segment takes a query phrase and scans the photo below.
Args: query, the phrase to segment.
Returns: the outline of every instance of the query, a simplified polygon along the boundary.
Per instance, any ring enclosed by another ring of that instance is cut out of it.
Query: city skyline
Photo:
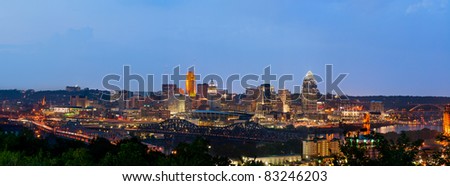
[[[164,79],[164,76],[168,76],[168,82],[162,82],[162,80],[156,80],[153,85],[152,83],[153,89],[148,89],[148,76],[155,78],[155,74],[148,74],[144,76],[141,74],[134,74],[130,71],[131,79],[127,82],[131,85],[131,89],[124,88],[124,74],[107,74],[110,75],[116,75],[120,77],[120,81],[109,80],[108,85],[112,85],[116,86],[121,90],[133,92],[137,93],[140,92],[154,93],[163,91],[165,85],[176,85],[179,89],[181,94],[189,95],[187,86],[188,86],[186,79],[182,79],[177,82],[170,78],[174,74],[162,74],[160,79]],[[190,80],[195,87],[194,92],[198,91],[197,85],[209,84],[218,80],[214,79],[206,79],[210,76],[217,78],[221,78],[220,81],[223,81],[223,85],[216,88],[227,91],[232,94],[244,94],[249,89],[260,87],[266,84],[263,78],[269,74],[243,74],[245,75],[238,74],[240,79],[229,81],[233,83],[233,89],[229,92],[227,85],[228,78],[233,78],[232,75],[224,78],[216,74],[211,73],[206,75],[198,74],[194,74],[201,79]],[[317,89],[318,93],[323,95],[327,94],[327,84],[324,76],[315,74],[311,71],[308,71],[304,77],[298,76],[291,74],[272,74],[276,80],[271,80],[270,84],[274,91],[282,91],[286,90],[294,94],[301,94],[301,92],[304,88],[304,81],[312,76],[312,75],[321,78],[319,83],[317,81]],[[336,90],[341,90],[341,85],[345,83],[348,73],[342,73],[338,74],[334,74],[330,83],[336,83],[337,89],[328,88],[332,91],[332,95],[342,95],[356,97],[360,96],[364,97],[379,96],[393,96],[432,97],[450,97],[446,95],[420,95],[382,94],[369,94],[365,95],[349,94],[348,95],[344,89],[343,94],[336,93]],[[0,90],[19,90],[26,91],[24,90],[45,91],[55,91],[71,89],[86,89],[104,91],[112,91],[114,89],[106,88],[103,84],[101,88],[86,87],[77,84],[75,85],[72,84],[66,85],[52,89],[16,88],[0,88]],[[257,75],[259,79],[256,81],[247,79],[244,81],[253,87],[243,88],[241,82],[247,75]],[[138,76],[144,80],[144,91],[140,91],[139,84],[134,78]],[[284,76],[295,78],[282,83],[286,84],[283,88],[278,87],[280,80],[286,78]],[[180,72],[182,76],[190,76],[192,65],[186,73]],[[338,80],[337,76],[342,76],[342,81]],[[108,79],[106,75],[102,81]],[[330,68],[334,68],[332,64]],[[179,68],[179,66],[174,68],[175,69]]]
[[[59,2],[47,1],[34,4],[25,1],[5,2],[0,3],[0,22],[4,25],[0,31],[0,60],[4,69],[0,76],[0,89],[19,89],[58,90],[70,84],[102,90],[101,79],[108,74],[120,74],[123,65],[131,65],[133,73],[142,75],[153,74],[157,76],[170,73],[173,67],[180,65],[183,72],[192,66],[196,66],[196,74],[215,73],[225,78],[232,74],[261,74],[264,68],[271,65],[275,74],[293,74],[297,77],[292,84],[300,85],[309,70],[319,75],[325,75],[325,64],[333,64],[335,76],[341,73],[350,73],[341,86],[347,95],[401,95],[424,96],[450,96],[450,87],[446,85],[450,75],[447,71],[450,59],[450,19],[447,0],[387,1],[370,1],[366,2],[348,1],[317,2],[307,1],[250,1],[235,3],[227,1],[157,1]]]

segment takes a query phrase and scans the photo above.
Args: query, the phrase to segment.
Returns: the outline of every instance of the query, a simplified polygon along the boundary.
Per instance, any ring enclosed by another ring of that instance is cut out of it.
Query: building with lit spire
[[[304,79],[302,87],[302,98],[303,112],[307,115],[312,114],[316,114],[317,112],[317,102],[319,98],[320,93],[317,87],[317,82],[315,78],[313,72],[309,71]]]

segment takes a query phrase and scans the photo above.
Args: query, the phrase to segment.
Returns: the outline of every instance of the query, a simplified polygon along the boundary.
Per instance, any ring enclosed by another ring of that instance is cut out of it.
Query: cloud
[[[415,3],[408,6],[406,10],[406,14],[411,14],[420,11],[424,10],[429,11],[442,10],[447,8],[449,0],[422,0],[420,1]]]

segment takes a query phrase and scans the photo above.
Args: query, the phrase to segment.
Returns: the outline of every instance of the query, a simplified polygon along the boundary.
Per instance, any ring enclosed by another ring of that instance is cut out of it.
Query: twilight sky
[[[343,92],[352,95],[417,95],[450,96],[450,0],[329,0],[325,1],[309,0],[169,0],[45,0],[39,1],[15,0],[11,1],[0,1],[0,89],[62,89],[68,85],[102,89],[101,80],[107,74],[122,74],[123,65],[130,65],[132,73],[141,75],[155,74],[159,85],[160,75],[170,73],[174,67],[180,65],[182,72],[195,65],[196,73],[203,75],[216,73],[225,77],[231,74],[262,74],[264,67],[271,65],[274,74],[293,74],[296,80],[287,85],[300,84],[306,73],[310,70],[321,76],[325,76],[325,64],[334,64],[334,77],[341,73],[350,74],[341,85]],[[324,84],[320,85],[322,93]]]

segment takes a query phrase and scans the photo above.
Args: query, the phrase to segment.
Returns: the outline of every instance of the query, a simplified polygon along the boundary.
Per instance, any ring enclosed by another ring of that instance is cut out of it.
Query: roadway
[[[26,123],[27,122],[32,124],[38,128],[38,129],[48,133],[54,134],[54,135],[66,138],[84,142],[88,143],[94,139],[94,137],[92,136],[87,135],[73,132],[69,131],[61,130],[58,128],[54,128],[49,126],[42,122],[35,121],[24,119],[9,119],[12,121],[21,122]]]

